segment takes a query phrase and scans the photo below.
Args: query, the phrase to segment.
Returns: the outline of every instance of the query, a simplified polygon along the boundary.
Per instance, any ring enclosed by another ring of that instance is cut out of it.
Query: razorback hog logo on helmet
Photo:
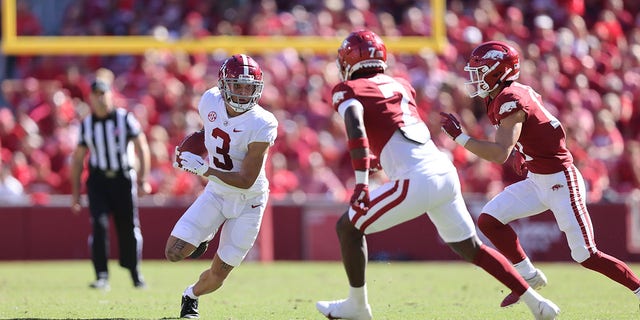
[[[502,51],[496,50],[489,50],[482,58],[482,59],[501,60],[505,58],[506,53]]]
[[[340,49],[344,49],[348,47],[347,46],[349,45],[349,43],[348,39],[344,39],[342,43]]]

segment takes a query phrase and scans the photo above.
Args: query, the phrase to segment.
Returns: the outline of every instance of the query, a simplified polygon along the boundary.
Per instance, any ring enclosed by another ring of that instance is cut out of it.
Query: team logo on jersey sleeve
[[[516,101],[510,101],[502,104],[499,111],[499,114],[502,114],[507,113],[513,110],[517,107],[517,105]]]
[[[332,101],[334,105],[338,104],[340,101],[344,100],[344,99],[346,92],[347,91],[338,91],[333,94]]]
[[[214,122],[217,118],[217,113],[214,111],[212,111],[208,113],[208,119],[210,122]]]

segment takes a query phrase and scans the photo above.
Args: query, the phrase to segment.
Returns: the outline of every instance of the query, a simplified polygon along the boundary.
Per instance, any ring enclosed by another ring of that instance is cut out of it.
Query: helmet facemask
[[[352,66],[352,65],[347,64],[341,67],[340,60],[336,60],[336,62],[340,71],[339,74],[341,81],[345,81],[351,79],[351,76],[357,71],[363,69],[374,69],[383,72],[387,69],[387,64],[383,61],[376,59],[372,59],[370,60],[366,60],[358,62]]]
[[[227,105],[237,112],[242,113],[254,107],[260,98],[264,87],[263,76],[262,72],[257,62],[247,55],[242,54],[238,54],[231,57],[224,62],[219,71],[218,86]]]
[[[520,74],[519,53],[511,46],[503,42],[497,41],[489,41],[478,46],[472,51],[470,60],[463,70],[469,72],[469,81],[465,83],[465,87],[469,96],[474,97],[478,96],[485,98],[506,82],[518,80]]]
[[[248,110],[255,106],[260,98],[264,87],[264,82],[261,80],[257,80],[253,79],[253,76],[239,75],[238,78],[227,78],[219,79],[218,84],[219,87],[227,104],[236,112],[243,112]],[[236,86],[241,85],[241,84],[253,87],[249,89],[243,89]],[[248,91],[250,93],[244,93]]]
[[[496,82],[492,88],[485,80],[485,76],[494,70],[501,62],[496,62],[493,66],[489,67],[485,65],[480,66],[476,67],[471,67],[468,63],[463,70],[469,72],[469,81],[465,82],[465,87],[469,96],[473,98],[474,97],[479,96],[485,98],[494,90],[499,86],[500,82]]]

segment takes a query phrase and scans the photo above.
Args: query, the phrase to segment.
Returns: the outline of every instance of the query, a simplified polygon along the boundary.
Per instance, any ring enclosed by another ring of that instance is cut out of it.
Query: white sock
[[[517,271],[524,279],[529,279],[536,275],[536,270],[535,268],[528,257],[524,259],[524,260],[513,265],[514,267]]]
[[[359,304],[365,305],[368,303],[367,294],[367,289],[366,284],[361,287],[356,288],[354,287],[350,287],[349,299]]]
[[[635,291],[633,291],[636,296],[640,299],[640,288],[636,289]]]
[[[183,294],[184,295],[190,297],[191,299],[195,299],[199,298],[193,293],[193,290],[194,284],[193,284],[186,288]]]
[[[527,291],[519,298],[523,301],[531,308],[536,307],[539,301],[544,300],[544,298],[532,288],[528,288]]]

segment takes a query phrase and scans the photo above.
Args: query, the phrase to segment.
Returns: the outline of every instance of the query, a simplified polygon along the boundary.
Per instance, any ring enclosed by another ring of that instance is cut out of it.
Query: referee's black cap
[[[108,83],[102,80],[98,79],[91,84],[91,90],[94,91],[106,92],[110,90],[110,87]]]

